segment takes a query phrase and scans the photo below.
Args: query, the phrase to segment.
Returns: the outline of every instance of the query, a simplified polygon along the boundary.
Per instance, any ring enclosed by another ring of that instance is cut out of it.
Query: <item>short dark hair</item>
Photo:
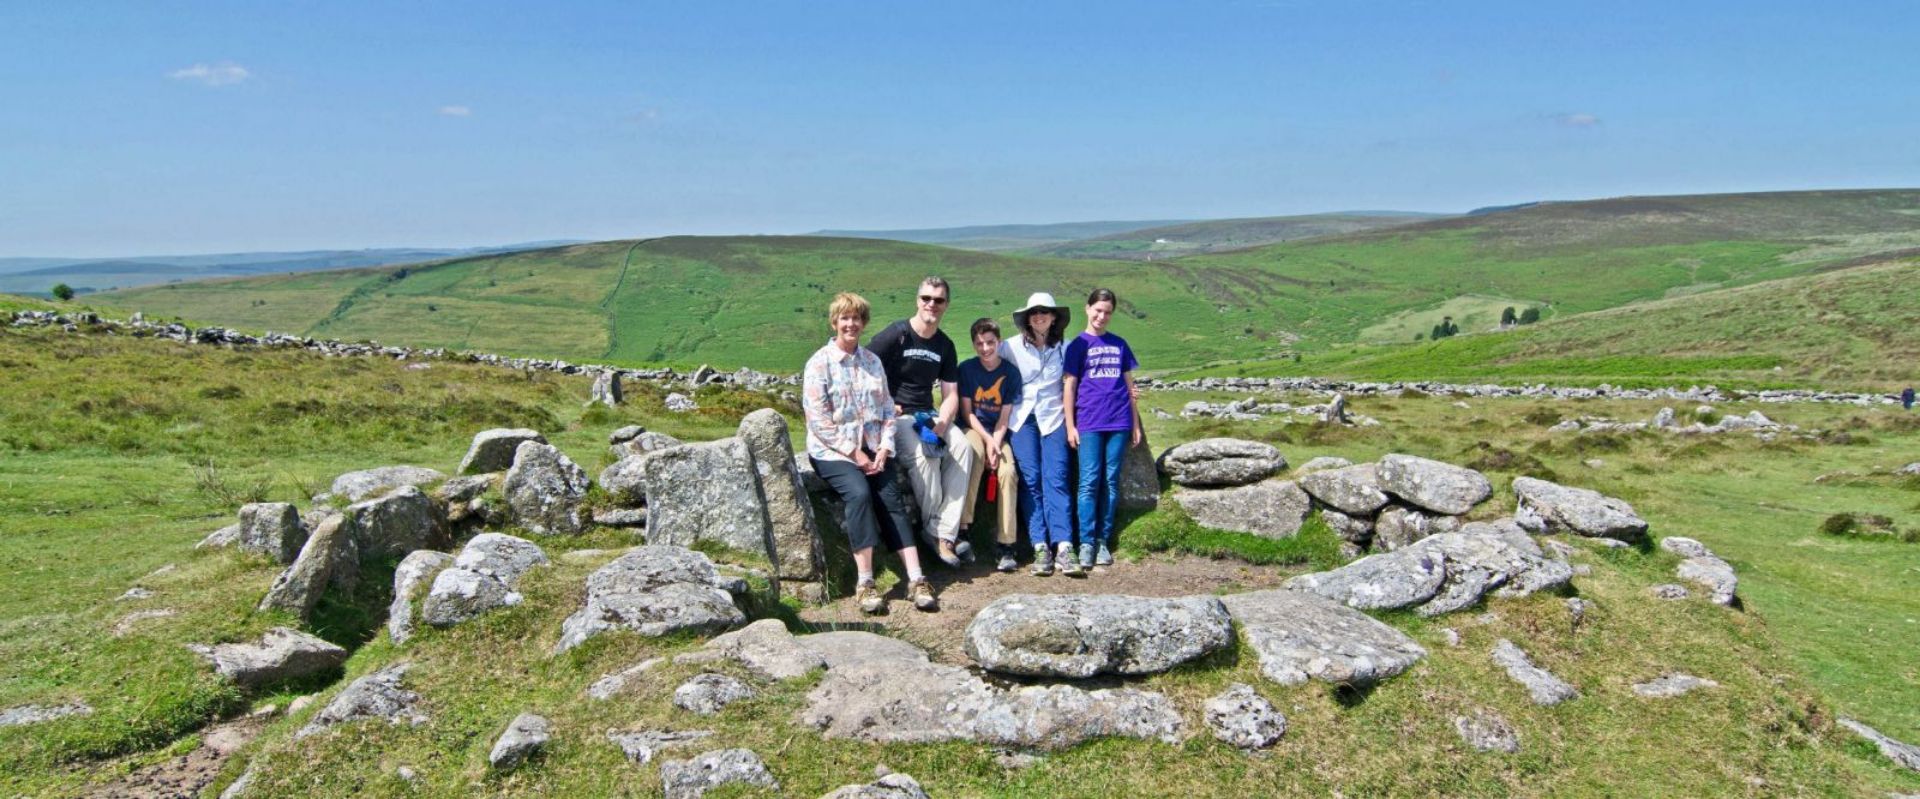
[[[951,289],[947,281],[943,277],[929,275],[920,282],[919,286],[938,288],[947,292],[949,300],[951,300]]]
[[[1115,294],[1112,290],[1105,288],[1096,288],[1089,294],[1086,305],[1091,306],[1099,302],[1103,301],[1115,304],[1117,308],[1117,298]]]
[[[970,329],[970,340],[977,340],[983,333],[991,333],[996,339],[1003,338],[1000,327],[991,317],[982,317],[973,322]]]

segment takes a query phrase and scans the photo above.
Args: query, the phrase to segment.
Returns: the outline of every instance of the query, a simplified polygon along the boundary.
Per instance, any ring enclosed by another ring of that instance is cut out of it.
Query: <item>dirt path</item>
[[[1020,570],[1010,574],[997,573],[984,561],[960,570],[936,569],[930,576],[941,604],[938,613],[919,613],[905,600],[904,584],[894,586],[887,596],[889,612],[878,616],[863,615],[849,597],[801,612],[804,621],[846,629],[880,629],[928,649],[935,660],[958,664],[971,664],[961,645],[965,628],[981,608],[1001,596],[1016,593],[1051,594],[1119,594],[1160,597],[1245,591],[1276,587],[1294,572],[1235,561],[1185,556],[1153,555],[1136,562],[1125,562],[1085,578],[1033,576],[1024,562]]]
[[[94,799],[189,799],[200,796],[202,790],[217,777],[228,758],[260,733],[269,719],[262,717],[244,717],[207,728],[201,732],[202,745],[190,753],[149,766],[108,784],[100,786],[87,795]]]

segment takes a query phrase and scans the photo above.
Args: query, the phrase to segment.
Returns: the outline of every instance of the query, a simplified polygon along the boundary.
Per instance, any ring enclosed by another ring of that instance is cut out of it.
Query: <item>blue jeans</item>
[[[1131,435],[1130,430],[1095,432],[1081,431],[1079,448],[1078,527],[1081,545],[1085,547],[1111,543],[1115,516],[1119,499],[1120,473]]]
[[[1062,543],[1072,544],[1072,520],[1070,516],[1068,478],[1068,450],[1064,425],[1043,436],[1036,420],[1030,418],[1011,438],[1015,462],[1021,477],[1020,503],[1025,512],[1031,546],[1053,548]]]

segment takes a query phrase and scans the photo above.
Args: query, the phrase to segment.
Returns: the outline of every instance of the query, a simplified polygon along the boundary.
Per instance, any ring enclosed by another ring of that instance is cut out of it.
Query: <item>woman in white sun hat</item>
[[[1036,292],[1012,315],[1016,334],[1003,340],[1001,354],[1019,370],[1023,389],[1009,416],[1014,459],[1021,476],[1023,504],[1027,507],[1028,534],[1035,553],[1033,573],[1042,577],[1054,573],[1056,560],[1061,573],[1071,576],[1085,576],[1074,554],[1068,461],[1069,456],[1062,398],[1064,353],[1063,334],[1070,317],[1067,307],[1057,304],[1048,292]]]

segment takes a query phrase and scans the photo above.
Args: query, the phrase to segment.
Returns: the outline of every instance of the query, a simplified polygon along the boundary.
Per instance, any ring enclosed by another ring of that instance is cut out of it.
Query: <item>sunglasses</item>
[[[932,305],[937,307],[947,304],[949,298],[929,295],[918,295],[919,303]]]

